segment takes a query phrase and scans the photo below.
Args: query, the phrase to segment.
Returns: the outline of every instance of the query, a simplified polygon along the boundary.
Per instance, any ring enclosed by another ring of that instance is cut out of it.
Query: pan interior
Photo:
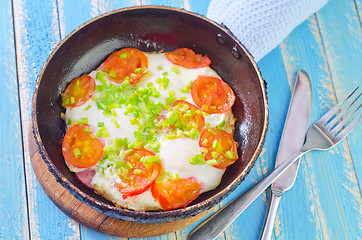
[[[83,186],[65,164],[61,151],[62,140],[65,133],[65,122],[60,118],[61,112],[66,111],[62,108],[60,95],[72,79],[97,68],[110,53],[125,47],[138,49],[142,51],[171,51],[181,47],[189,48],[200,54],[208,55],[212,62],[211,66],[232,88],[236,96],[236,100],[233,111],[237,121],[234,138],[239,144],[238,148],[239,160],[228,168],[219,186],[214,190],[203,194],[194,201],[191,205],[199,203],[229,188],[237,178],[242,178],[249,171],[255,160],[253,156],[263,138],[263,131],[265,131],[265,102],[262,84],[258,71],[240,45],[227,31],[215,24],[198,16],[180,11],[176,11],[165,8],[143,8],[135,10],[116,11],[90,22],[71,34],[66,40],[61,43],[47,63],[42,73],[36,98],[36,113],[37,124],[41,140],[50,159],[60,173],[75,186],[92,197],[106,204],[110,202]],[[235,46],[238,50],[239,58],[235,58],[232,50]],[[225,41],[222,45],[217,38],[218,33],[222,35]]]

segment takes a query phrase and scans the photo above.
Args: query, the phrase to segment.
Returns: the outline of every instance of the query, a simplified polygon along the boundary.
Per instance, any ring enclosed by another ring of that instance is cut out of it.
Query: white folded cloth
[[[208,8],[207,17],[217,22],[225,25],[233,33],[252,55],[257,62],[278,45],[294,28],[327,3],[329,0],[212,0]]]

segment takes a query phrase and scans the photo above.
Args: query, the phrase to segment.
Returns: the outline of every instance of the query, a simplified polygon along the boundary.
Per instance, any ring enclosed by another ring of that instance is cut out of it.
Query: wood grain
[[[5,0],[0,5],[0,30],[2,37],[0,37],[0,71],[1,73],[0,82],[0,160],[1,165],[0,170],[0,239],[4,239],[8,238],[15,239],[29,239],[28,214],[27,204],[26,200],[27,196],[25,182],[24,168],[22,148],[20,111],[19,109],[18,88],[16,72],[15,51],[12,9],[10,0]]]

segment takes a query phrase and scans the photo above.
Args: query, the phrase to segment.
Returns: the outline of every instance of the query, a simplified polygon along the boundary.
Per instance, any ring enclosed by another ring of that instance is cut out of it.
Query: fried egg
[[[139,106],[140,111],[136,114],[146,115],[136,118],[131,105],[118,100],[110,112],[106,112],[102,106],[102,101],[107,102],[102,86],[112,87],[123,85],[112,82],[109,75],[98,69],[87,74],[95,80],[96,85],[94,95],[82,105],[73,107],[67,107],[63,118],[69,128],[77,124],[82,123],[92,126],[96,137],[103,140],[105,154],[108,150],[114,154],[103,158],[93,166],[85,168],[76,167],[66,161],[71,171],[78,173],[87,170],[93,172],[90,182],[91,187],[99,194],[112,201],[115,205],[134,210],[155,210],[164,209],[159,200],[155,198],[150,186],[144,191],[138,194],[125,197],[116,186],[121,182],[120,172],[116,162],[124,158],[129,150],[138,146],[139,133],[143,135],[148,123],[147,116],[148,109],[142,102]],[[202,186],[200,193],[212,190],[218,186],[226,168],[218,168],[208,164],[195,164],[190,161],[194,156],[201,156],[205,151],[200,145],[200,135],[188,136],[179,131],[174,131],[170,138],[170,132],[158,133],[156,132],[148,142],[142,142],[143,147],[155,153],[162,168],[158,181],[161,175],[174,179],[196,179]],[[173,101],[181,99],[197,107],[190,90],[192,83],[201,75],[222,79],[217,73],[208,66],[193,69],[189,69],[172,63],[163,53],[144,53],[148,60],[147,71],[141,79],[133,85],[125,86],[133,92],[125,94],[120,91],[119,99],[126,98],[131,101],[134,93],[141,93],[154,90],[158,93],[150,96],[154,106],[163,106],[162,111],[158,110],[159,116],[170,117],[167,112],[170,108],[170,97]],[[231,109],[222,113],[208,114],[202,111],[206,127],[213,129],[220,127],[231,135],[233,134],[235,121]],[[122,143],[116,154],[112,152],[118,139]],[[162,122],[158,116],[153,121],[156,125]],[[164,79],[168,79],[166,85]]]

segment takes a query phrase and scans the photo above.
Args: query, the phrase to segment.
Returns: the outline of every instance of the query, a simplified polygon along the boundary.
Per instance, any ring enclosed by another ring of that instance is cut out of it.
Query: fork
[[[252,202],[292,164],[303,155],[311,150],[326,150],[332,148],[350,133],[360,120],[362,116],[362,112],[357,114],[358,110],[361,108],[362,104],[356,103],[362,93],[353,99],[352,97],[359,87],[356,87],[347,97],[331,109],[310,127],[307,132],[305,142],[301,149],[292,155],[291,157],[276,168],[262,180],[203,222],[190,233],[187,239],[190,240],[199,240],[214,239],[228,227]],[[352,121],[352,117],[355,117]]]

